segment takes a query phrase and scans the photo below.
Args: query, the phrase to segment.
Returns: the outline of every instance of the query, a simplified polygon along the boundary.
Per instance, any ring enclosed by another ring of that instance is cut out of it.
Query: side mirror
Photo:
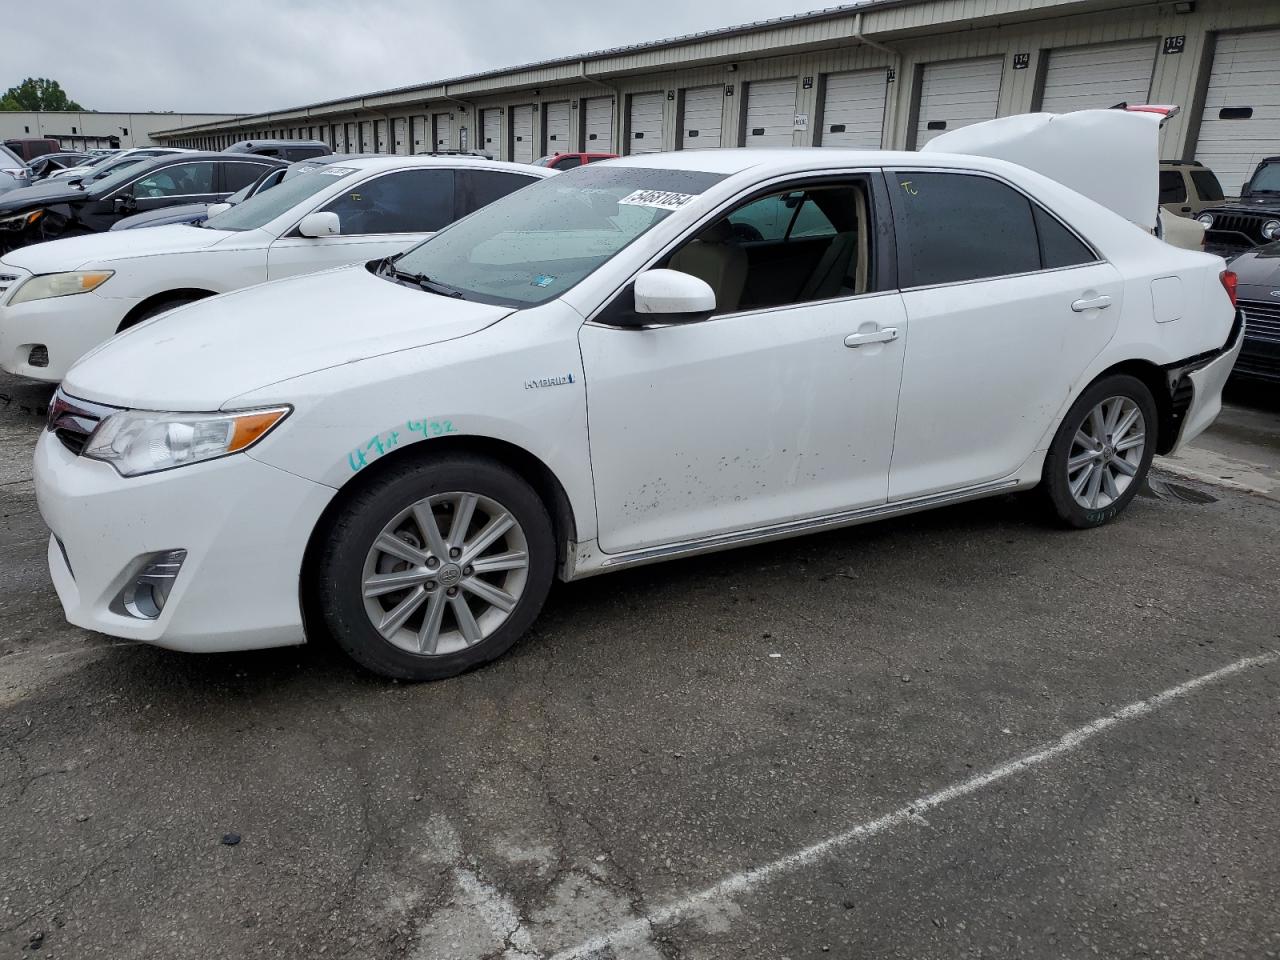
[[[638,275],[634,285],[634,303],[636,313],[640,315],[659,315],[673,318],[692,315],[702,316],[714,311],[716,304],[715,294],[710,285],[700,278],[679,271],[668,269],[653,269]]]
[[[212,217],[222,213],[232,208],[232,204],[224,202],[210,204],[207,208],[206,213],[206,217]]]
[[[305,216],[301,221],[298,227],[298,234],[304,237],[317,238],[340,235],[341,231],[340,220],[338,214],[331,212],[315,212]]]

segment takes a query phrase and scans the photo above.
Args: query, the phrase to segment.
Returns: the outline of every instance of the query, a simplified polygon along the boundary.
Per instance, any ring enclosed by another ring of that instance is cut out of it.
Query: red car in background
[[[545,156],[533,161],[535,165],[547,167],[558,170],[565,170],[601,160],[616,158],[618,154],[610,153],[576,152],[566,152]]]

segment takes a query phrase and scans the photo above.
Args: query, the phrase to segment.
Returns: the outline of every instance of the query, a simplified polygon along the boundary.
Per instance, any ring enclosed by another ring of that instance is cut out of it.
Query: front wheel
[[[1158,420],[1154,399],[1149,388],[1139,379],[1126,375],[1113,375],[1096,382],[1083,393],[1065,417],[1049,449],[1044,468],[1042,490],[1052,512],[1062,523],[1075,528],[1096,527],[1114,519],[1127,507],[1145,480],[1154,455]]]
[[[553,528],[545,506],[526,482],[504,465],[476,458],[457,456],[393,467],[351,498],[327,530],[319,564],[316,600],[328,628],[340,646],[359,663],[384,676],[412,680],[432,680],[451,676],[493,659],[506,652],[532,624],[550,588],[556,562]]]

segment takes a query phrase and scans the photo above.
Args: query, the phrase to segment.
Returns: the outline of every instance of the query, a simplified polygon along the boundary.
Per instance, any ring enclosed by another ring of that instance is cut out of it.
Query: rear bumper
[[[1186,360],[1167,369],[1175,407],[1185,405],[1184,410],[1174,410],[1179,423],[1177,438],[1168,453],[1173,453],[1202,433],[1216,418],[1221,410],[1221,393],[1244,346],[1244,327],[1243,314],[1237,310],[1235,322],[1227,341],[1221,349]]]

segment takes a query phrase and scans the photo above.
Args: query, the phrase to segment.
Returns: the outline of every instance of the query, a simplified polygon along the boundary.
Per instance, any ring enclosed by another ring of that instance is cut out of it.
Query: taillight
[[[1223,270],[1220,275],[1220,279],[1223,287],[1227,293],[1233,307],[1237,305],[1237,295],[1238,279],[1237,274],[1229,270]]]

